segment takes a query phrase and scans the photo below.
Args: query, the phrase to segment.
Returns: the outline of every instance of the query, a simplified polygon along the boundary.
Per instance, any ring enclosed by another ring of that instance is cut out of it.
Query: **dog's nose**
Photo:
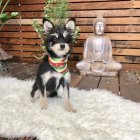
[[[63,49],[65,48],[65,44],[61,44],[60,46],[62,50]]]

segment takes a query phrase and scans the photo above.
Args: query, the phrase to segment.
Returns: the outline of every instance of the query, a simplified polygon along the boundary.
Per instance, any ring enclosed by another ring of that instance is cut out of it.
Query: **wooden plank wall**
[[[111,38],[113,46],[113,53],[115,60],[119,61],[119,62],[123,63],[123,69],[140,69],[140,10],[140,0],[81,0],[67,0],[70,4],[71,16],[76,18],[77,24],[80,28],[81,33],[77,43],[74,47],[73,52],[70,59],[70,65],[73,66],[80,60],[82,59],[83,46],[85,39],[89,36],[93,34],[93,27],[92,25],[97,15],[103,15],[106,21],[107,26],[105,31],[107,35]],[[39,19],[40,24],[43,16],[43,8],[45,4],[45,0],[35,0],[31,1],[27,0],[12,0],[10,4],[6,10],[9,11],[20,11],[20,16],[16,20],[14,19],[10,20],[0,33],[0,43],[2,44],[2,48],[14,56],[13,61],[24,62],[39,62],[34,57],[35,53],[40,50],[40,46],[41,42],[37,35],[34,31],[32,26],[32,22],[34,18]]]

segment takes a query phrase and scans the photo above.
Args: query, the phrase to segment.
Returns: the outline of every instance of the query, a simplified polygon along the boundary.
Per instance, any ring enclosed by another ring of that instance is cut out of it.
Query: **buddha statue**
[[[112,47],[111,42],[109,37],[108,37],[104,34],[105,26],[105,22],[103,18],[104,17],[97,17],[97,18],[94,24],[94,35],[87,38],[84,45],[83,60],[82,60],[76,64],[76,68],[79,70],[82,75],[88,74],[92,74],[98,76],[116,76],[118,72],[122,67],[122,65],[114,60],[113,61],[112,52]]]

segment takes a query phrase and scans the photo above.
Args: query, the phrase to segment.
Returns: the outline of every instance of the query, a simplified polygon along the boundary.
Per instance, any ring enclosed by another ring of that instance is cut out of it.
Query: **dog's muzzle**
[[[65,44],[60,44],[60,47],[63,51],[65,48]]]

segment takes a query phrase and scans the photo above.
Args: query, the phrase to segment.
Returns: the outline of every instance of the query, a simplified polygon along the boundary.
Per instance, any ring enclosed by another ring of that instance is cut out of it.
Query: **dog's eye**
[[[58,37],[53,35],[51,35],[51,41],[57,41],[58,39]]]
[[[53,36],[53,40],[56,41],[57,39],[57,37],[55,36]]]

